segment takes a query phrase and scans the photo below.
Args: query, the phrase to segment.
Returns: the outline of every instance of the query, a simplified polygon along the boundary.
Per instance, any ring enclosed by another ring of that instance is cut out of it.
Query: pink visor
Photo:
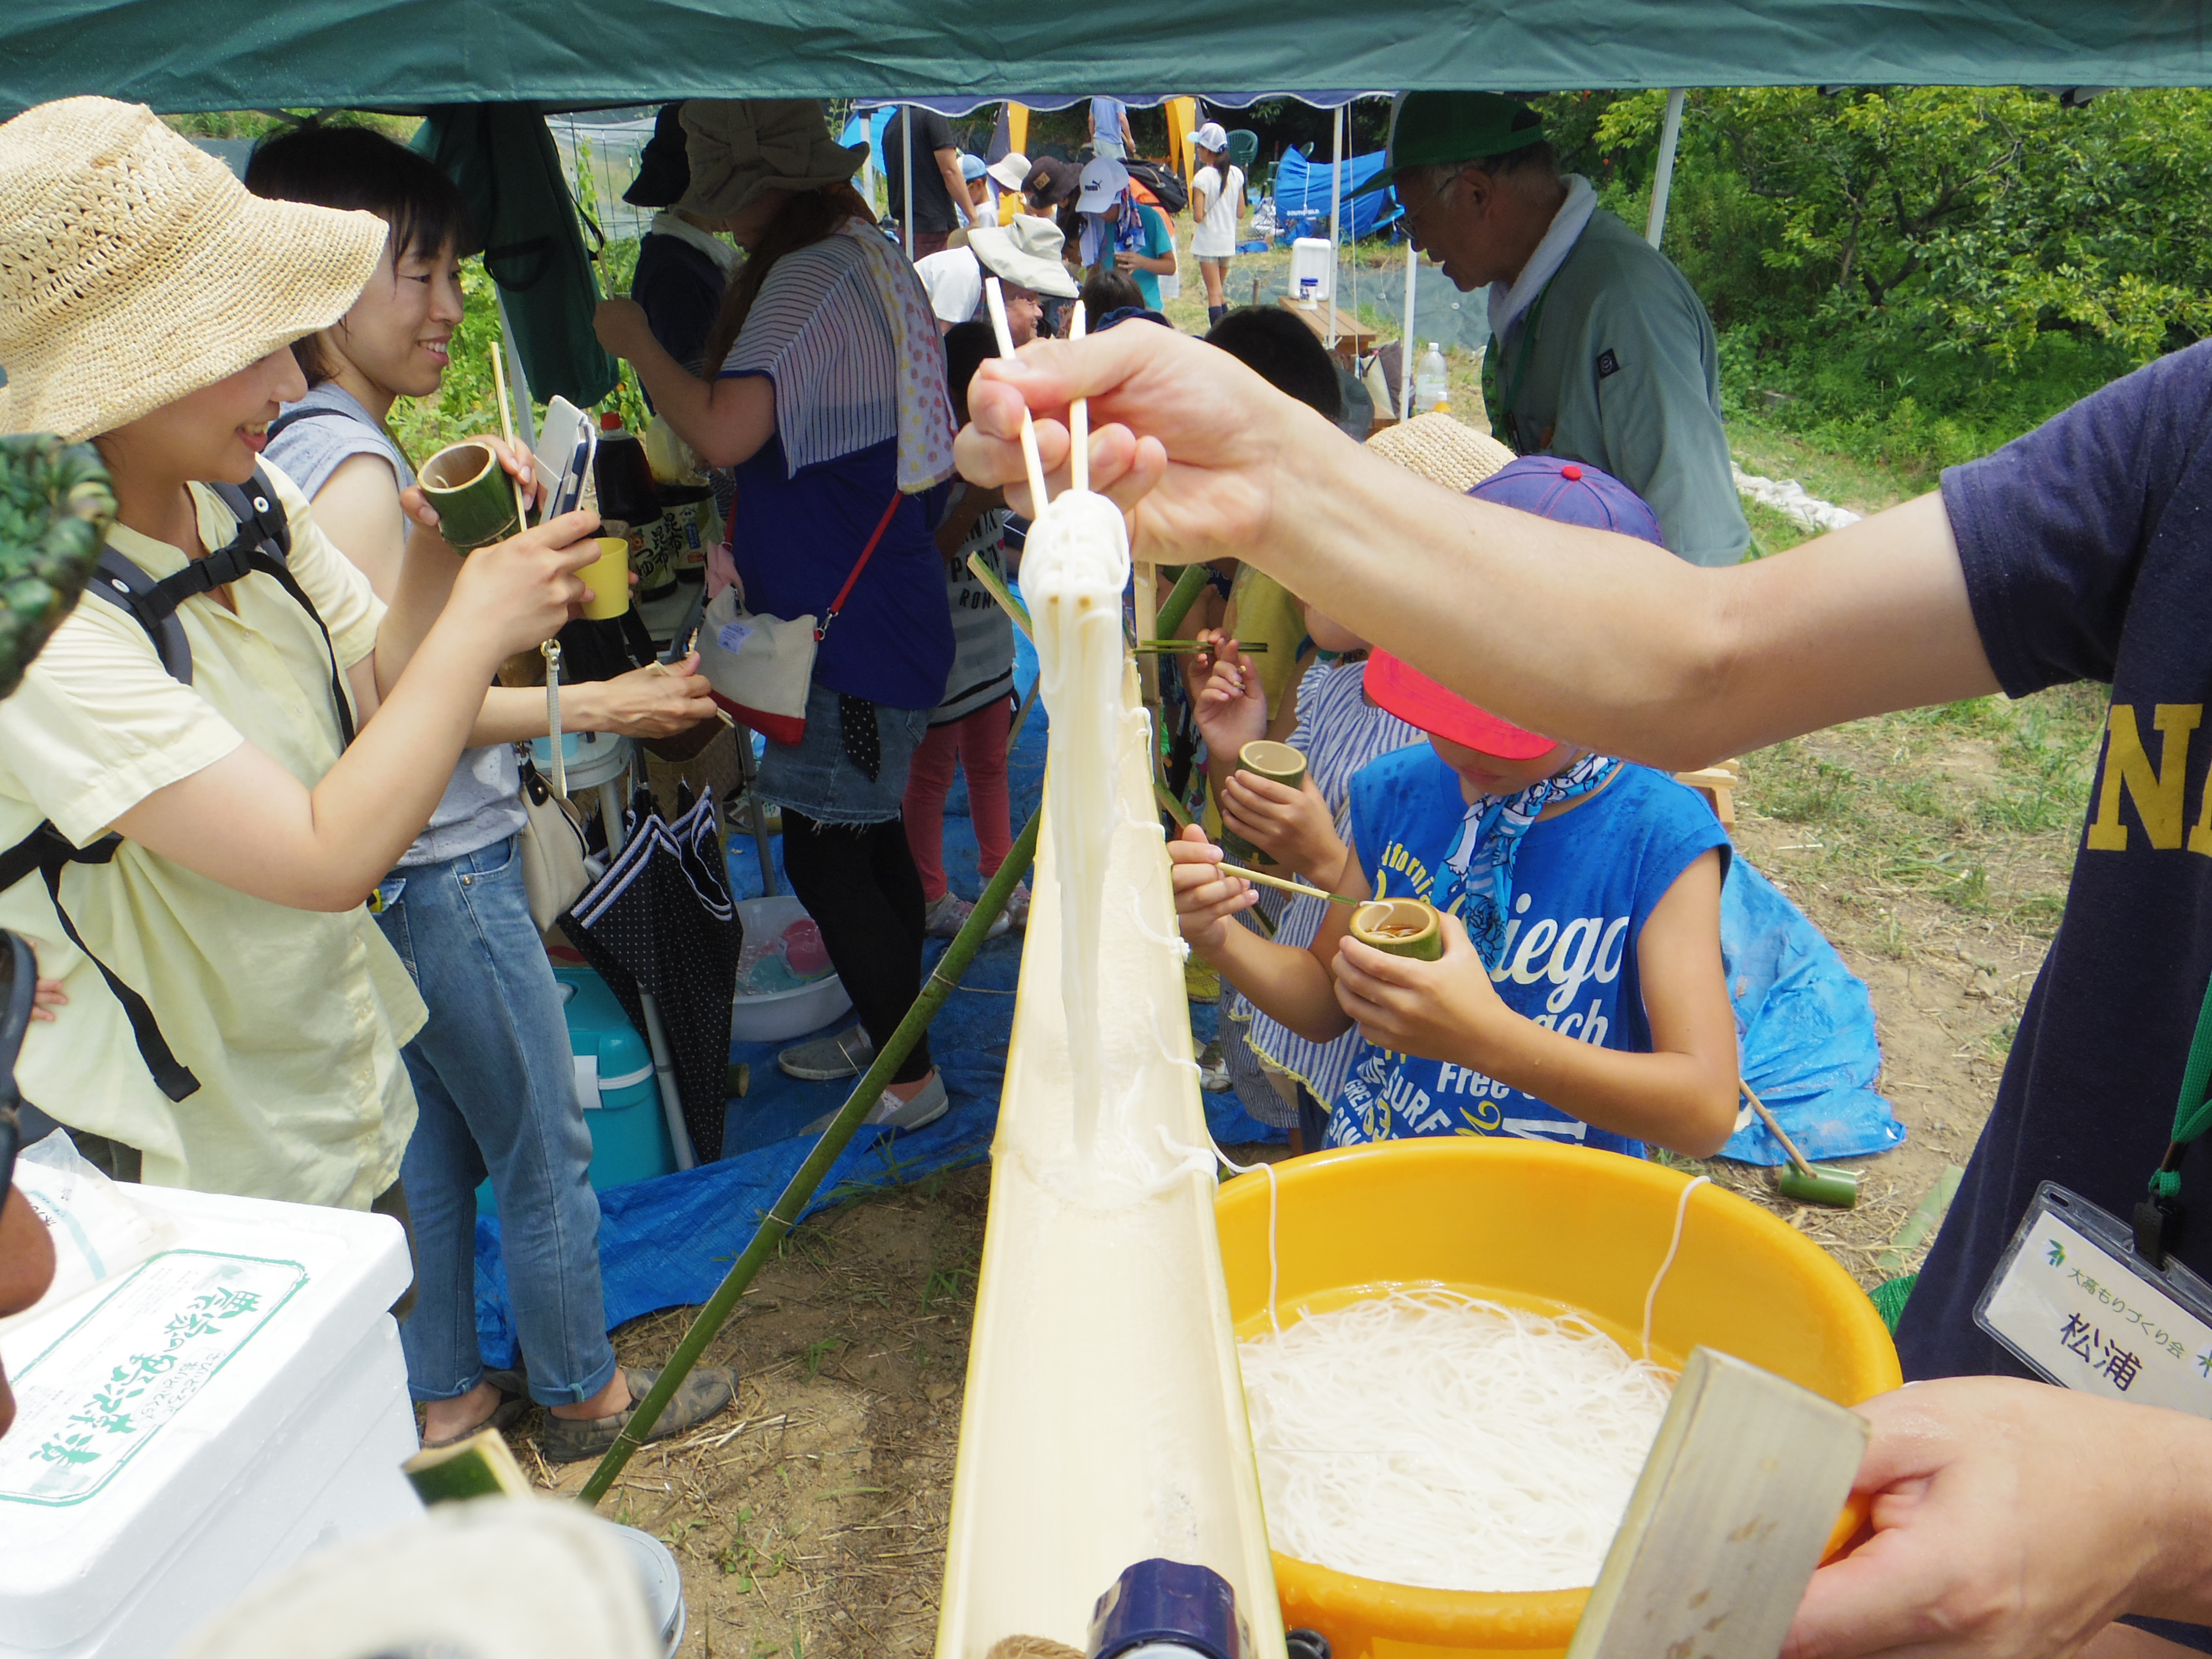
[[[1534,759],[1556,746],[1554,739],[1517,727],[1458,696],[1386,652],[1377,649],[1370,654],[1364,681],[1365,690],[1376,703],[1421,730],[1488,756],[1511,760]]]

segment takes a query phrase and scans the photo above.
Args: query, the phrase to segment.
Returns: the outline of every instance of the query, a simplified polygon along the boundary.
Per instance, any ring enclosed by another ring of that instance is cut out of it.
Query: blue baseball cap
[[[1616,532],[1665,545],[1656,513],[1642,497],[1611,475],[1589,464],[1547,455],[1520,456],[1466,492],[1468,495],[1528,512],[1549,520]]]

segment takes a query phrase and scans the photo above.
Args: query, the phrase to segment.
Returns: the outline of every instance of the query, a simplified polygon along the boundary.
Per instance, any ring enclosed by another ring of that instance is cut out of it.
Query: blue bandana
[[[1505,921],[1510,911],[1513,872],[1520,842],[1547,807],[1592,793],[1609,781],[1622,763],[1617,758],[1594,754],[1511,796],[1486,796],[1468,806],[1458,841],[1446,860],[1449,874],[1431,897],[1437,909],[1448,911],[1462,901],[1460,914],[1470,939],[1486,965],[1494,969],[1504,956]]]

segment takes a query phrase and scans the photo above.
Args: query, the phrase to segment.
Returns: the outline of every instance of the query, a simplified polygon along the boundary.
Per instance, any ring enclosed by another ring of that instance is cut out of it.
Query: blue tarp
[[[1906,1138],[1887,1101],[1875,1091],[1881,1060],[1869,992],[1810,921],[1757,869],[1740,857],[1733,860],[1723,893],[1722,927],[1723,957],[1738,1027],[1741,1075],[1809,1160],[1859,1156],[1890,1150]],[[1755,1164],[1779,1165],[1787,1160],[1778,1143],[1755,1117],[1725,1144],[1722,1156]]]
[[[1744,1074],[1809,1157],[1832,1158],[1884,1150],[1905,1139],[1887,1103],[1872,1088],[1881,1066],[1869,993],[1812,924],[1753,867],[1737,859],[1723,893],[1723,942],[1742,1046]],[[712,1164],[603,1193],[600,1245],[608,1328],[670,1306],[699,1304],[711,1294],[813,1145],[802,1126],[841,1105],[850,1083],[802,1083],[778,1071],[774,1043],[732,1045],[732,1059],[750,1066],[751,1092],[729,1104],[724,1158]],[[996,1126],[1022,939],[1012,933],[985,944],[930,1030],[931,1049],[946,1079],[951,1108],[935,1125],[904,1136],[864,1129],[841,1157],[804,1214],[811,1215],[867,1189],[893,1187],[985,1158]],[[477,1220],[477,1307],[482,1357],[489,1366],[512,1365],[516,1350],[500,1256],[499,1222]],[[1041,707],[1025,726],[1011,768],[1013,822],[1018,825],[1040,801],[1047,724]],[[945,831],[947,867],[956,890],[972,896],[981,890],[963,781],[949,799]],[[1210,1132],[1223,1147],[1285,1138],[1247,1115],[1231,1092],[1204,1096]],[[740,898],[762,891],[752,842],[732,837],[732,888]],[[1760,1164],[1784,1161],[1761,1127],[1731,1139],[1723,1155]],[[1194,1037],[1201,1045],[1215,1035],[1216,1007],[1193,1006]],[[1018,681],[1024,692],[1036,671],[1026,641],[1018,641]]]
[[[1309,159],[1297,149],[1288,149],[1277,163],[1273,185],[1279,235],[1285,240],[1298,235],[1326,236],[1332,200],[1328,167]],[[1394,191],[1385,190],[1354,198],[1351,192],[1383,169],[1386,153],[1376,152],[1346,159],[1340,167],[1347,230],[1352,238],[1364,237],[1399,216],[1400,208]]]

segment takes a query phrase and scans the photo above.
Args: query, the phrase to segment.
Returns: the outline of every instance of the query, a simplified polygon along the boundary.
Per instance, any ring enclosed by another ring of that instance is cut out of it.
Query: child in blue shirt
[[[1256,890],[1217,868],[1222,854],[1194,828],[1170,845],[1181,928],[1194,951],[1261,1009],[1308,1040],[1324,1042],[1357,1024],[1369,1044],[1332,1104],[1328,1144],[1449,1133],[1521,1136],[1642,1155],[1645,1140],[1695,1157],[1714,1153],[1732,1132],[1737,1108],[1737,1047],[1718,940],[1720,898],[1729,848],[1724,832],[1696,793],[1657,773],[1513,727],[1379,650],[1367,667],[1367,695],[1429,737],[1362,769],[1351,785],[1351,840],[1335,876],[1309,867],[1307,876],[1345,896],[1425,897],[1443,913],[1443,957],[1434,963],[1390,956],[1347,937],[1350,906],[1336,905],[1309,947],[1276,944],[1231,922]],[[1546,484],[1547,495],[1576,495],[1601,476],[1585,469]]]

